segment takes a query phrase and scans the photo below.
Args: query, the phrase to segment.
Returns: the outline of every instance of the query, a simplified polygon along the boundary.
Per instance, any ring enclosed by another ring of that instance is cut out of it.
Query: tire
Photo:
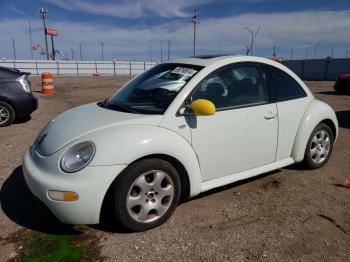
[[[9,104],[3,101],[0,101],[0,127],[8,126],[12,124],[15,119],[15,111],[13,107]]]
[[[333,148],[334,138],[331,128],[327,125],[323,123],[319,123],[316,127],[311,134],[309,139],[305,150],[304,161],[304,165],[309,169],[316,169],[321,167],[325,165],[328,161],[332,153]]]
[[[117,178],[112,185],[112,208],[117,223],[129,230],[138,232],[147,230],[158,226],[164,223],[172,214],[179,202],[181,194],[181,182],[177,171],[169,162],[159,159],[145,159],[134,163],[121,174]]]

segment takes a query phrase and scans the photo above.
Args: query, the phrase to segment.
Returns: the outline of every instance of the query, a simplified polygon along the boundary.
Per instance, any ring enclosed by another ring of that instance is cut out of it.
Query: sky
[[[350,56],[350,0],[182,0],[45,0],[0,0],[0,59],[13,59],[14,55],[12,38],[14,41],[17,59],[31,59],[31,46],[28,25],[29,17],[31,21],[33,45],[39,44],[45,46],[42,20],[39,15],[40,6],[48,9],[47,27],[57,29],[60,35],[54,38],[56,48],[71,59],[80,59],[79,45],[81,45],[83,60],[101,60],[102,52],[100,42],[104,42],[104,60],[161,61],[161,40],[163,48],[163,61],[167,60],[168,52],[168,41],[170,41],[170,58],[192,55],[193,45],[193,25],[190,21],[195,8],[197,8],[200,20],[197,29],[197,54],[245,54],[247,45],[251,42],[251,35],[247,28],[254,31],[261,27],[254,42],[253,55],[270,57],[275,46],[277,55],[287,59],[314,58],[316,45],[316,58],[323,58],[328,56],[341,57]],[[37,49],[33,54],[35,59],[46,59]]]

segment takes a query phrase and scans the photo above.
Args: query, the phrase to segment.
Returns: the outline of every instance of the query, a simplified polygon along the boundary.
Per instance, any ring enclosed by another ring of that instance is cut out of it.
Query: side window
[[[270,66],[268,66],[271,75],[274,88],[273,95],[274,93],[274,99],[279,102],[284,101],[301,98],[306,96],[306,94],[302,87],[300,86],[298,82],[289,75],[283,71],[274,67]]]
[[[218,110],[227,108],[249,106],[257,105],[267,103],[269,102],[268,87],[265,81],[265,77],[262,73],[258,65],[250,64],[237,65],[233,64],[218,70],[211,74],[200,83],[192,94],[192,99],[195,100],[200,98],[212,101]]]

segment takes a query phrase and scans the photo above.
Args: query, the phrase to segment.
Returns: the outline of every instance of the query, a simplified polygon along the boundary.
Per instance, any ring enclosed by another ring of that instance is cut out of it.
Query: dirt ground
[[[79,226],[71,227],[60,224],[47,209],[39,206],[25,184],[21,170],[22,156],[47,121],[70,108],[89,102],[101,100],[110,96],[129,78],[126,77],[63,77],[55,79],[56,94],[47,96],[34,92],[39,100],[39,109],[32,114],[32,119],[21,121],[9,127],[0,129],[0,182],[1,186],[0,237],[0,261],[19,261],[24,258],[43,254],[41,261],[50,261],[50,254],[55,253],[63,245],[66,252],[72,246],[82,252],[74,250],[77,260],[94,261],[181,261],[185,260],[198,261],[350,261],[350,189],[341,186],[345,179],[350,177],[350,96],[337,96],[332,89],[334,82],[307,82],[316,97],[329,103],[337,113],[340,126],[339,136],[329,163],[320,170],[304,171],[297,166],[293,166],[262,175],[256,178],[234,184],[214,190],[182,203],[168,222],[162,226],[144,233],[111,232],[100,226]],[[40,79],[32,78],[33,90],[40,91]],[[52,244],[51,237],[59,240],[62,245]],[[40,244],[47,240],[50,244]]]

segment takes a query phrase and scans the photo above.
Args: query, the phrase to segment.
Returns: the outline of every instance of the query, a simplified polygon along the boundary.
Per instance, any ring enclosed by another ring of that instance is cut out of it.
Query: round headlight
[[[95,147],[93,143],[91,142],[83,142],[73,146],[67,151],[66,151],[61,159],[61,169],[65,172],[71,173],[76,172],[82,169],[88,165],[91,161],[94,156],[95,152]]]

